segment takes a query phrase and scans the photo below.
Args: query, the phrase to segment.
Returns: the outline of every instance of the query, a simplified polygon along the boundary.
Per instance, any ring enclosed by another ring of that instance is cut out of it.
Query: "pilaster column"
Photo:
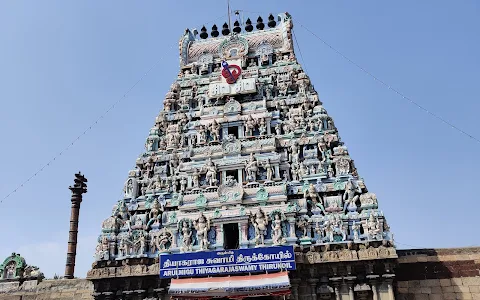
[[[216,227],[216,244],[217,248],[223,248],[224,241],[223,230],[223,224],[218,224]]]
[[[388,299],[390,300],[394,300],[395,299],[393,291],[393,280],[395,276],[394,274],[385,274],[381,276],[384,278],[387,285],[389,297]]]
[[[145,294],[146,290],[136,290],[134,291],[135,295],[135,298],[138,300],[143,300],[146,295]]]
[[[95,300],[99,300],[103,298],[101,293],[97,292],[93,292],[95,293],[92,293],[92,295],[94,299]]]
[[[367,275],[366,278],[368,279],[371,286],[373,297],[373,299],[371,300],[378,300],[378,294],[377,287],[379,275]]]
[[[164,288],[158,288],[153,290],[158,300],[164,300],[165,296],[165,293]]]
[[[246,222],[240,224],[240,242],[247,242],[248,240],[247,232],[248,230],[248,223]]]
[[[244,181],[243,176],[243,169],[239,169],[237,170],[238,174],[238,181],[241,185],[243,181]]]
[[[354,282],[356,278],[355,276],[346,276],[348,277],[344,277],[344,279],[347,285],[349,294],[349,299],[351,300],[355,300],[354,289]]]
[[[311,296],[312,300],[317,300],[317,284],[319,281],[319,279],[314,278],[310,278],[308,281],[308,282],[310,285],[311,292]]]
[[[333,278],[329,278],[329,279],[334,287],[335,298],[336,300],[340,300],[340,287],[342,280],[342,278],[340,277],[331,277]]]
[[[134,296],[135,296],[133,293],[133,291],[123,291],[123,293],[125,296],[125,300],[134,300]]]
[[[175,248],[178,247],[178,231],[176,228],[172,230],[172,243],[171,248]]]
[[[270,135],[271,133],[271,119],[269,118],[267,119],[266,119],[267,135]]]
[[[291,287],[293,298],[295,300],[299,300],[298,289],[299,284],[300,280],[301,279],[295,278],[291,280]]]
[[[291,217],[293,218],[288,218],[288,221],[290,226],[290,230],[289,237],[292,238],[296,238],[295,229],[295,218]]]
[[[358,300],[367,300],[368,298],[368,292],[366,291],[359,291],[358,293],[357,291],[357,296]]]

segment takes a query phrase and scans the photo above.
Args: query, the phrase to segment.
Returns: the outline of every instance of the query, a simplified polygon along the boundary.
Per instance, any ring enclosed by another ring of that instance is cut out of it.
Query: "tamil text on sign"
[[[214,251],[207,251],[179,254],[160,255],[160,278],[207,276],[214,275],[245,273],[250,273],[285,270],[295,270],[295,263],[293,246],[277,246],[273,247],[266,247],[230,250]]]

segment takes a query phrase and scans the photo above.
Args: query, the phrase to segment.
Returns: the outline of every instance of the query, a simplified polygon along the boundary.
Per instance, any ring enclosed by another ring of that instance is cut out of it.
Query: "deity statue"
[[[131,219],[131,223],[134,224],[130,227],[133,229],[142,229],[146,228],[145,223],[141,216],[139,215],[135,212]]]
[[[270,162],[270,159],[267,159],[266,162],[263,163],[263,167],[265,168],[266,172],[266,181],[272,181],[274,174],[274,170]]]
[[[333,170],[332,165],[329,165],[328,167],[327,174],[328,178],[332,178],[335,177],[334,168]]]
[[[134,198],[136,197],[135,192],[135,188],[134,186],[136,183],[133,178],[129,178],[125,183],[124,188],[124,194],[125,198]]]
[[[265,120],[263,117],[260,121],[259,128],[259,134],[261,135],[265,135],[267,133],[267,129]]]
[[[310,221],[307,215],[302,215],[304,216],[301,216],[297,219],[296,224],[299,229],[302,230],[303,236],[301,237],[306,238],[308,237],[308,232]]]
[[[148,138],[145,144],[146,151],[149,152],[154,151],[154,140],[153,140],[149,138]]]
[[[204,169],[206,172],[206,180],[210,186],[215,186],[217,182],[217,169],[216,167],[211,160],[212,159],[209,159],[204,167]]]
[[[165,180],[165,189],[168,193],[169,192],[171,191],[172,183],[172,177],[166,177]]]
[[[182,244],[181,251],[184,252],[191,251],[192,249],[192,232],[189,224],[187,221],[183,221],[182,224],[181,230],[182,240]]]
[[[151,191],[157,190],[161,189],[162,185],[161,183],[161,179],[159,175],[155,175],[153,179],[149,182],[147,189]]]
[[[174,152],[173,152],[169,161],[170,176],[171,175],[175,175],[177,169],[180,163],[180,159],[178,153]]]
[[[247,174],[247,180],[249,181],[253,181],[253,183],[256,179],[256,176],[258,171],[258,167],[257,162],[252,152],[250,155],[250,158],[248,162],[245,162],[245,170]]]
[[[286,122],[282,124],[282,127],[285,134],[291,133],[290,132],[290,125]]]
[[[156,235],[151,235],[150,241],[149,244],[150,248],[150,252],[153,254],[155,254],[158,249],[159,251],[158,236]]]
[[[281,135],[281,130],[282,132],[281,126],[280,122],[279,124],[278,122],[275,126],[275,129],[276,135]]]
[[[309,174],[308,171],[308,170],[305,166],[303,162],[300,162],[299,167],[299,174],[301,178],[302,178],[307,175]]]
[[[29,265],[25,267],[24,273],[24,277],[43,277],[43,273],[40,271],[38,267],[34,266],[31,266]]]
[[[282,228],[282,222],[281,217],[279,213],[276,213],[274,218],[272,221],[272,226],[271,224],[272,230],[272,239],[273,245],[280,245],[284,243],[285,241],[283,237]]]
[[[291,167],[292,181],[298,181],[299,179],[299,164],[297,163],[292,163]]]
[[[109,241],[107,237],[105,236],[103,236],[101,242],[101,255],[102,259],[108,260],[109,258],[109,250],[110,246],[109,245]]]
[[[367,230],[369,239],[377,239],[379,238],[379,234],[381,231],[380,226],[380,222],[378,218],[372,213],[371,212],[368,220],[367,223]]]
[[[357,211],[357,207],[356,203],[359,199],[359,195],[356,195],[356,192],[360,193],[362,192],[360,187],[356,186],[355,185],[352,180],[348,180],[345,187],[345,191],[343,195],[344,205],[344,210],[347,210],[351,212]]]
[[[248,115],[248,117],[245,123],[245,136],[253,136],[253,133],[255,129],[256,122],[252,117],[251,115]]]
[[[128,209],[124,200],[120,200],[115,208],[113,212],[113,216],[117,218],[121,223],[128,222],[129,222],[129,218],[130,214],[129,215]]]
[[[353,240],[356,241],[360,240],[359,234],[360,230],[360,225],[356,222],[354,221],[351,228],[352,228],[353,234]]]
[[[324,236],[324,229],[321,225],[320,227],[319,221],[318,223],[317,221],[314,229],[315,233],[317,233],[318,236],[317,240],[317,244],[321,242]]]
[[[187,183],[187,178],[184,176],[182,176],[180,180],[180,190],[181,192],[185,192],[186,191]]]
[[[315,131],[315,125],[316,127],[315,123],[313,119],[310,119],[308,122],[308,127],[309,131]]]
[[[186,144],[186,136],[183,134],[181,134],[180,137],[179,147],[182,148],[184,148]]]
[[[16,264],[12,262],[13,263],[9,263],[6,267],[5,277],[6,279],[10,279],[15,278],[15,272]]]
[[[264,244],[264,237],[267,233],[267,230],[268,222],[267,218],[261,209],[259,208],[255,214],[250,216],[251,223],[254,227],[255,231],[255,242],[257,246],[263,246]]]
[[[177,139],[174,133],[169,133],[171,134],[167,134],[167,147],[170,148],[176,148],[178,146],[177,143]]]
[[[336,168],[336,171],[337,175],[348,175],[350,172],[350,161],[347,159],[343,157],[341,157],[341,158],[337,160],[335,164]]]
[[[167,146],[166,141],[164,137],[162,137],[161,139],[160,137],[159,144],[159,150],[166,150]]]
[[[298,124],[299,129],[305,129],[306,127],[306,122],[304,118],[300,118],[299,121],[299,126]]]
[[[334,242],[334,236],[337,235],[341,235],[342,237],[342,241],[346,241],[346,231],[343,226],[343,222],[338,214],[335,214],[331,219],[325,222],[325,231],[326,235],[328,238],[329,242]]]
[[[210,134],[214,142],[219,140],[219,136],[220,126],[216,121],[217,120],[213,120],[213,121],[210,125]]]
[[[297,141],[293,141],[290,147],[291,155],[291,159],[290,159],[292,163],[297,163],[299,160],[299,149]]]
[[[200,213],[200,215],[198,219],[193,222],[194,226],[197,232],[197,238],[200,246],[200,250],[208,250],[209,241],[208,240],[208,231],[210,228],[210,220],[203,215],[203,213]]]
[[[324,211],[323,200],[316,190],[316,189],[313,183],[310,183],[308,187],[304,192],[304,198],[306,199],[310,199],[312,202],[312,206],[314,206],[318,207],[323,211]]]
[[[317,119],[317,125],[318,131],[322,131],[324,129],[323,126],[324,128],[323,124],[323,120],[321,119]]]
[[[147,228],[149,228],[152,224],[159,223],[161,220],[161,214],[163,211],[163,207],[160,207],[160,205],[157,199],[155,199],[152,204],[151,209],[148,215],[149,220],[147,224]]]
[[[194,169],[194,171],[192,175],[192,180],[193,188],[199,188],[199,185],[200,173],[199,169]]]
[[[163,252],[167,250],[168,250],[169,246],[170,246],[172,237],[170,232],[164,229],[157,231],[152,235],[151,234],[150,246],[150,250],[152,254],[156,253],[156,251],[160,251]]]
[[[138,255],[143,255],[146,251],[146,238],[143,232],[144,231],[141,231],[138,237],[136,243],[135,241],[136,253]]]
[[[193,147],[195,147],[197,143],[197,135],[195,134],[191,134],[190,136],[189,134],[190,141],[190,145]]]
[[[118,248],[119,254],[120,257],[124,257],[130,255],[130,241],[127,235],[123,235],[120,239]]]
[[[335,130],[336,128],[334,124],[332,119],[328,119],[327,124],[327,128],[330,130]]]
[[[203,144],[206,143],[207,138],[206,133],[205,127],[202,125],[201,124],[198,130],[199,134],[199,138],[198,140],[199,144]]]
[[[319,158],[321,158],[321,163],[325,163],[327,159],[326,154],[327,148],[323,140],[319,140],[317,146],[318,148],[320,153]]]

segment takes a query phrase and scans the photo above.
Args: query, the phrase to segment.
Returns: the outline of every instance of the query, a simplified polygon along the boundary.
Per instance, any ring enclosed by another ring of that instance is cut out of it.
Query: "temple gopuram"
[[[200,32],[187,29],[179,41],[180,71],[163,100],[163,105],[146,140],[144,152],[137,159],[125,182],[123,197],[116,202],[109,217],[103,222],[93,265],[86,278],[94,283],[94,299],[336,299],[355,299],[392,300],[394,296],[395,265],[398,258],[392,234],[374,193],[368,190],[364,180],[359,174],[347,148],[306,73],[297,60],[292,39],[292,18],[287,12],[276,17],[258,18],[254,26],[249,18],[241,25],[237,20],[231,29],[226,22],[220,30],[215,24],[209,33],[204,26]]]

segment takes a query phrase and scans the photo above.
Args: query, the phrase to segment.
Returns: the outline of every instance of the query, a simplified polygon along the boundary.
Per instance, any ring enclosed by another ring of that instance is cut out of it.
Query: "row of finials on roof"
[[[271,13],[268,18],[268,22],[267,24],[269,28],[273,28],[277,25],[274,17]],[[256,28],[259,30],[263,30],[265,28],[265,24],[263,23],[263,19],[259,16],[257,20]],[[251,20],[248,18],[245,23],[245,31],[249,32],[253,31],[253,26]],[[230,34],[230,30],[228,24],[225,22],[222,27],[222,35],[226,36]],[[234,23],[233,33],[240,33],[242,29],[241,30],[240,24],[237,19]],[[203,39],[209,38],[208,37],[207,29],[204,25],[201,29],[200,38]],[[217,27],[215,23],[212,27],[211,36],[214,37],[219,37],[219,32]]]

